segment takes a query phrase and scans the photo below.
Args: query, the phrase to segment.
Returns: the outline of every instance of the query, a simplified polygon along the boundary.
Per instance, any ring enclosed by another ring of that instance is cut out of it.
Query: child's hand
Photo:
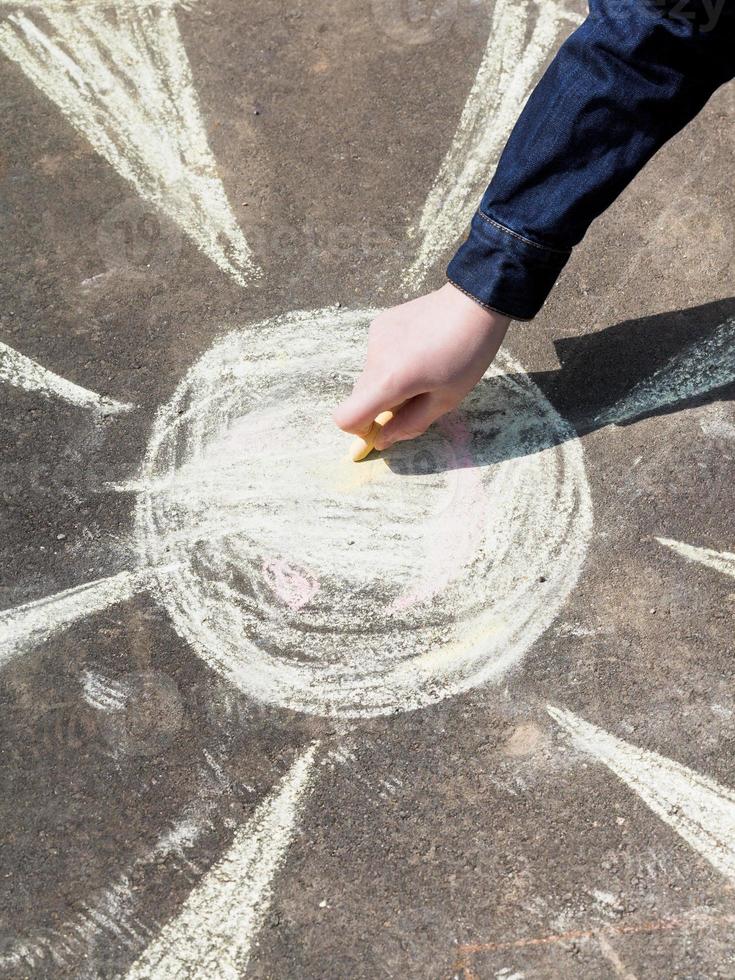
[[[375,444],[377,449],[384,449],[398,441],[414,438],[424,432],[437,418],[456,407],[480,379],[496,355],[511,319],[483,308],[449,282],[439,290],[381,313],[370,326],[366,365],[351,394],[335,411],[334,420],[341,429],[360,436],[366,435],[374,419],[383,411],[392,410],[395,416],[382,430]]]

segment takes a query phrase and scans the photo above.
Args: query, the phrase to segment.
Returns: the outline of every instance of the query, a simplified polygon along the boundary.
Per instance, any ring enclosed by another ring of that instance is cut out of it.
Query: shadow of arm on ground
[[[424,474],[474,466],[487,466],[530,455],[612,425],[627,425],[654,416],[674,413],[690,407],[735,399],[735,297],[696,307],[623,322],[584,336],[560,339],[554,343],[561,366],[557,371],[484,378],[463,405],[463,414],[468,426],[469,452],[448,452],[440,449],[436,426],[418,440],[398,444],[383,454],[387,466],[401,475]],[[564,420],[562,425],[549,424],[531,402],[524,402],[520,410],[512,391],[527,388],[530,379]]]

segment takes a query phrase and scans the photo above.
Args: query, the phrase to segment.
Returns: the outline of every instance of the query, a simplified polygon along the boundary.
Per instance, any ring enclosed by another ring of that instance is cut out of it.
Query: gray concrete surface
[[[581,435],[594,504],[593,535],[581,580],[552,626],[503,680],[418,711],[351,723],[257,705],[196,658],[154,599],[142,594],[76,622],[2,668],[2,959],[7,977],[111,977],[123,974],[187,898],[305,746],[320,738],[321,763],[253,948],[247,975],[260,978],[464,977],[469,978],[735,977],[733,882],[606,767],[576,748],[546,713],[546,704],[561,706],[618,737],[734,788],[733,579],[661,547],[658,536],[724,552],[735,551],[733,496],[735,417],[732,386],[623,427],[602,426]],[[388,305],[401,299],[396,280],[413,253],[405,231],[420,210],[452,134],[486,42],[487,22],[474,7],[424,44],[390,36],[371,4],[264,0],[253,7],[223,0],[177,11],[212,148],[235,215],[265,273],[261,285],[238,287],[166,220],[153,255],[136,239],[121,249],[110,216],[151,210],[9,59],[0,56],[1,340],[62,377],[138,407],[99,424],[84,410],[0,384],[2,444],[1,608],[9,609],[133,567],[131,533],[135,498],[108,485],[136,479],[154,415],[195,360],[228,330],[292,309]],[[580,426],[678,353],[735,314],[735,189],[732,182],[734,90],[729,86],[652,162],[579,247],[538,320],[512,328],[507,345],[559,412]],[[122,719],[93,707],[82,695],[89,671],[133,685],[134,696]],[[195,841],[155,852],[155,842],[186,813],[206,814]]]

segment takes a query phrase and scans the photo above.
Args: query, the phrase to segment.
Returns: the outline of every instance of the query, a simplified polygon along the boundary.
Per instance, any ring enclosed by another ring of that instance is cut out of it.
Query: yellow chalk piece
[[[357,462],[362,460],[370,454],[374,447],[378,435],[383,426],[393,418],[393,413],[388,410],[379,414],[372,424],[370,429],[365,438],[359,437],[354,440],[350,448],[350,456],[353,462]]]

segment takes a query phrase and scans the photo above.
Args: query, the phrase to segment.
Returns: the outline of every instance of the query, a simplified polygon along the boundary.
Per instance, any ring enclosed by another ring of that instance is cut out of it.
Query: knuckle
[[[401,400],[401,394],[405,387],[405,372],[395,368],[392,364],[383,366],[375,380],[375,390],[378,397],[385,402],[386,408],[390,407],[397,402]]]

